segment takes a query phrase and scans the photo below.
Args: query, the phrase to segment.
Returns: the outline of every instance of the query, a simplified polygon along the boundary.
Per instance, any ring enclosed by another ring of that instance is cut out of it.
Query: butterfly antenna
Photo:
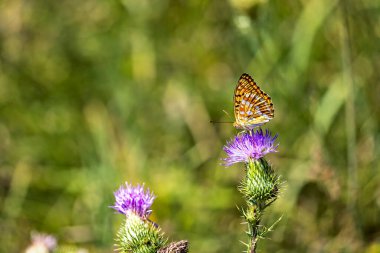
[[[233,121],[216,121],[210,120],[210,123],[214,123],[212,124],[219,123],[229,123],[230,124],[235,122]],[[229,118],[232,120],[231,116],[224,110],[223,111],[228,117]]]
[[[224,114],[225,113],[229,119],[234,120],[232,118],[227,111],[223,110]]]
[[[229,121],[216,121],[210,120],[210,123],[214,124],[219,123],[227,123],[231,124],[235,122]]]

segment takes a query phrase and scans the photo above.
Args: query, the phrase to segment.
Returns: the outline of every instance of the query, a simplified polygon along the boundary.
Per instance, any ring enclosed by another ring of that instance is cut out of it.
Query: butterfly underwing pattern
[[[234,126],[239,129],[250,130],[260,126],[269,121],[274,117],[274,109],[272,101],[270,97],[260,89],[251,76],[245,73],[241,75],[241,76],[235,89],[234,98],[234,111],[235,119]]]

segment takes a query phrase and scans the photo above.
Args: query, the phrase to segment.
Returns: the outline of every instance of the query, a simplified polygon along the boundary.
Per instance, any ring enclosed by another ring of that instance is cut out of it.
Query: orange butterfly
[[[238,129],[251,130],[256,127],[260,126],[269,121],[274,117],[274,108],[270,97],[260,89],[251,76],[245,73],[241,75],[241,76],[235,89],[234,98],[234,109],[235,121],[233,125]]]

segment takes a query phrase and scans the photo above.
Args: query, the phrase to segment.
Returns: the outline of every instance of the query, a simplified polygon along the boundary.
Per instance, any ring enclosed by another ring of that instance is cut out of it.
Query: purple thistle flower
[[[124,187],[123,185],[114,193],[115,199],[115,205],[110,207],[123,214],[128,215],[128,213],[132,212],[136,214],[142,218],[148,218],[148,217],[152,211],[150,208],[153,203],[155,196],[147,189],[144,193],[144,185],[138,185],[134,187],[126,182]]]
[[[222,159],[225,166],[230,166],[235,163],[242,162],[249,162],[249,160],[257,160],[269,153],[277,152],[278,144],[274,143],[278,135],[276,134],[273,138],[268,130],[266,130],[265,135],[261,129],[255,132],[253,131],[246,132],[240,135],[238,135],[224,146],[223,149],[227,154],[227,158]]]
[[[46,250],[42,252],[46,252],[54,250],[57,246],[57,241],[55,237],[51,235],[43,233],[33,232],[31,234],[31,239],[32,243],[31,246],[27,252],[34,252],[34,250],[36,250],[35,252],[37,252],[36,248],[37,249],[42,249]],[[41,251],[37,251],[39,252],[41,252]]]

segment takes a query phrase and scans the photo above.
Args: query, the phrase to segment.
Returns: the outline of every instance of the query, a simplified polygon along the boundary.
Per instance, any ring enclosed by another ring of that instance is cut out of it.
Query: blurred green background
[[[380,133],[380,1],[366,0],[355,1],[319,0],[236,0],[214,1],[188,0],[88,0],[79,1],[3,0],[0,4],[0,246],[1,252],[21,252],[28,244],[31,230],[47,232],[56,235],[59,242],[88,248],[90,252],[113,252],[114,236],[123,218],[108,207],[113,204],[113,192],[124,182],[145,183],[157,196],[152,217],[172,240],[189,239],[192,252],[242,252],[245,226],[236,207],[243,204],[236,187],[243,174],[243,166],[224,167],[220,165],[224,143],[237,133],[231,124],[209,124],[210,120],[229,121],[223,110],[232,115],[232,95],[238,79],[243,72],[251,74],[262,89],[271,96],[275,107],[275,118],[264,127],[279,135],[280,151],[268,157],[285,182],[280,199],[266,213],[263,225],[271,226],[282,215],[282,220],[266,240],[259,241],[258,252],[380,252]]]

